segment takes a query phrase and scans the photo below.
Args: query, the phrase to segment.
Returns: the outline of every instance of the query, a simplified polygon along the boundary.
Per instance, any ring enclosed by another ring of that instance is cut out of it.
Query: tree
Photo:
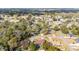
[[[60,28],[60,29],[64,34],[68,34],[69,32],[68,27],[67,29],[66,25],[62,25]]]
[[[24,50],[28,50],[28,48],[31,42],[29,39],[25,39],[23,40],[18,42],[19,44],[18,43],[19,49],[19,50],[23,51]]]
[[[60,51],[60,49],[54,46],[51,45],[53,44],[49,43],[51,42],[45,41],[42,46],[44,50],[49,51]]]
[[[55,26],[54,29],[55,31],[59,31],[61,29],[57,26]]]
[[[10,50],[12,50],[17,47],[17,38],[15,37],[11,37],[13,38],[9,40],[8,43],[8,44],[10,48]]]
[[[75,26],[72,26],[72,28],[71,32],[76,35],[79,35],[79,27]]]
[[[38,50],[39,48],[37,44],[34,44],[34,42],[31,42],[29,48],[29,50],[34,51]]]

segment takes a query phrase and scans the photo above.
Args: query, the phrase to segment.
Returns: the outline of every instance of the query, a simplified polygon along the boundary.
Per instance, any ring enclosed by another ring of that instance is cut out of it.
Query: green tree
[[[13,50],[13,48],[17,47],[17,38],[15,37],[11,37],[13,38],[9,40],[8,43],[8,44],[10,48],[10,50]]]
[[[51,42],[45,41],[42,46],[44,50],[49,51],[60,51],[60,49],[54,46],[51,45],[53,44],[49,43]]]
[[[54,29],[55,31],[59,31],[61,29],[57,26],[55,26]]]
[[[38,50],[36,43],[35,45],[34,42],[31,42],[29,48],[29,50],[34,51]]]
[[[76,26],[72,26],[71,32],[76,35],[79,35],[79,27]]]
[[[69,33],[69,29],[65,26],[67,25],[62,25],[60,28],[60,29],[64,34],[68,34]]]

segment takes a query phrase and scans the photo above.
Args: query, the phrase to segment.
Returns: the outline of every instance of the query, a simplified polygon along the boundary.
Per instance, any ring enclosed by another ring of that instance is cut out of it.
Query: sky
[[[0,8],[79,8],[79,1],[77,0],[0,0]]]

